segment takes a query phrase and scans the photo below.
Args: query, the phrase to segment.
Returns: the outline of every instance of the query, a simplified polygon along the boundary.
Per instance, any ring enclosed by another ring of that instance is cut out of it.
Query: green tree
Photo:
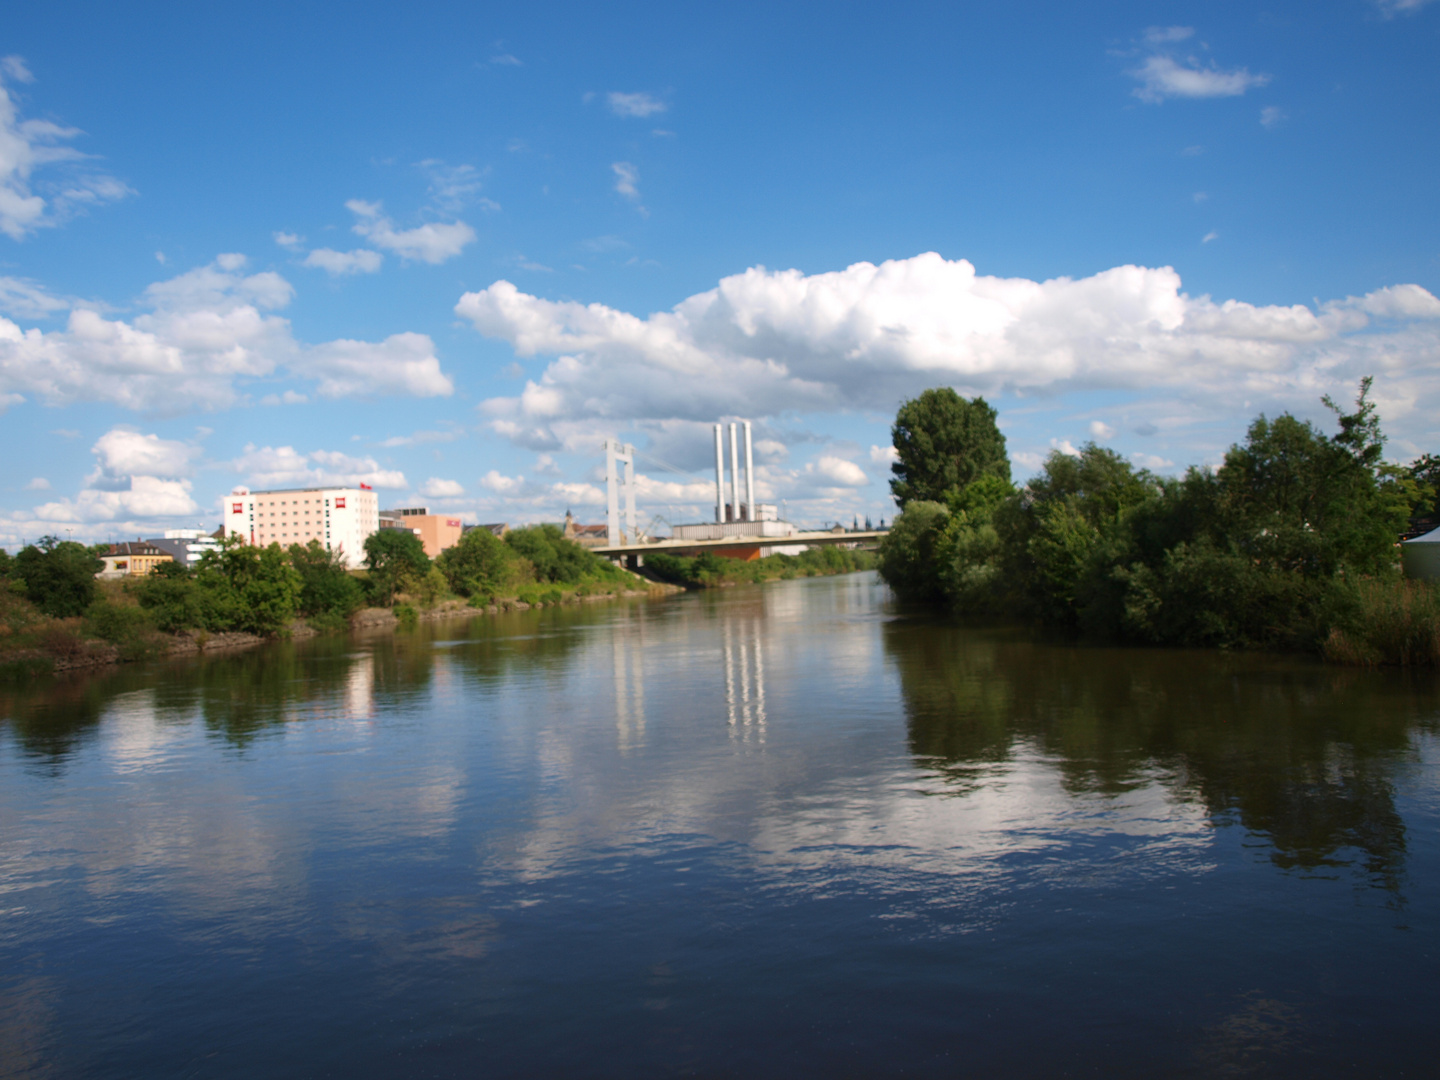
[[[901,598],[934,602],[944,598],[944,584],[937,571],[940,561],[940,543],[950,517],[948,509],[943,503],[914,499],[895,520],[890,531],[881,541],[877,568],[881,576]]]
[[[236,536],[223,539],[218,550],[206,551],[194,575],[207,630],[236,630],[263,635],[274,634],[284,630],[297,615],[303,584],[302,578],[279,545],[273,543],[263,548],[247,544],[243,538]]]
[[[206,619],[195,577],[184,565],[173,561],[159,564],[152,573],[136,581],[131,588],[140,606],[147,611],[157,627],[161,630],[172,633],[205,626]]]
[[[902,511],[910,501],[921,500],[943,503],[985,475],[994,476],[1009,483],[1010,469],[1005,440],[996,423],[996,410],[981,397],[966,400],[949,387],[926,390],[917,398],[903,403],[892,427],[892,439],[897,455],[890,484],[893,496]]]
[[[59,541],[55,536],[45,536],[36,544],[25,547],[15,559],[12,574],[23,579],[27,598],[43,613],[55,617],[71,617],[83,614],[93,601],[96,593],[96,576],[105,566],[91,549],[72,541]]]
[[[435,564],[444,575],[450,589],[459,596],[493,596],[517,580],[518,556],[514,549],[502,541],[486,528],[473,528],[464,533],[457,544],[441,553]]]
[[[562,530],[553,524],[543,524],[510,531],[504,540],[514,553],[524,558],[533,566],[536,580],[541,582],[576,583],[588,576],[612,576],[614,572],[602,559],[578,545],[564,538]]]
[[[1128,464],[1118,453],[1089,442],[1076,455],[1053,451],[1039,474],[1030,481],[1021,496],[995,516],[1004,569],[1015,597],[1048,621],[1076,625],[1116,559],[1124,560],[1130,540],[1128,521],[1137,508],[1158,494],[1160,486],[1153,476]]]
[[[408,529],[381,529],[367,537],[364,544],[365,555],[373,601],[382,606],[388,606],[393,600],[396,593],[416,587],[427,575],[431,564],[420,539]]]
[[[292,544],[288,553],[291,564],[299,574],[302,584],[299,602],[299,613],[308,617],[327,615],[348,616],[363,604],[363,588],[351,573],[341,552],[327,549],[313,538],[307,545]]]
[[[1395,470],[1395,479],[1398,483],[1407,485],[1410,507],[1409,529],[1416,534],[1429,531],[1440,525],[1440,455],[1425,453],[1402,469]]]

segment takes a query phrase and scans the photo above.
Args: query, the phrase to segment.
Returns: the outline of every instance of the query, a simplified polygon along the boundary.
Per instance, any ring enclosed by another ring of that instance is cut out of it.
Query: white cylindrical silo
[[[1420,580],[1440,580],[1440,528],[1401,543],[1402,566],[1405,577]]]
[[[739,520],[739,485],[738,462],[737,427],[736,422],[731,422],[729,426],[730,461],[731,501],[731,520]]]
[[[750,521],[756,520],[753,468],[752,436],[751,424],[748,420],[743,422],[744,432],[745,473],[746,492],[745,520]]]
[[[723,441],[722,427],[721,423],[715,423],[714,429],[716,472],[716,523],[723,523],[725,519]]]

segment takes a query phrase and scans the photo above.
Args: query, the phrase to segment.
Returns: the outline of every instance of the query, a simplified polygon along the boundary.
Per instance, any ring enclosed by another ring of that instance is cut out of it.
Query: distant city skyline
[[[889,517],[889,425],[900,402],[934,385],[983,394],[998,407],[1017,479],[1092,439],[1159,473],[1218,461],[1256,414],[1288,410],[1330,428],[1321,396],[1347,401],[1370,373],[1395,460],[1440,450],[1440,223],[1435,207],[1440,2],[1393,0],[1271,5],[1142,3],[877,9],[744,5],[700,12],[657,5],[502,7],[450,4],[329,8],[258,3],[232,10],[58,2],[13,10],[0,34],[0,401],[0,547],[50,533],[98,542],[218,523],[230,489],[371,484],[384,507],[418,504],[471,521],[604,520],[603,438],[636,444],[643,517],[701,521],[714,517],[712,423],[739,418],[754,424],[757,502],[783,503],[797,523]]]

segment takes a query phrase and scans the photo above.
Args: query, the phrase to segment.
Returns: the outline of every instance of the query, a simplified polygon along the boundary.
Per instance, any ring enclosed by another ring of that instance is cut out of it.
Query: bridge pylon
[[[607,508],[607,544],[611,546],[627,543],[638,543],[636,514],[634,467],[634,445],[620,443],[617,439],[607,438],[604,443],[606,456]],[[625,507],[625,521],[627,528],[623,534],[620,529],[620,503],[622,495],[622,487]],[[624,466],[623,478],[618,469],[619,464]]]

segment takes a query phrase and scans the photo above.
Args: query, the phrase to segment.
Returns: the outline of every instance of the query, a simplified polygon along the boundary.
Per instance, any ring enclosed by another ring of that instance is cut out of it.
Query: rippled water
[[[872,575],[778,583],[654,602],[557,609],[121,671],[0,699],[0,1075],[27,1076],[1328,1076],[1435,1075],[1440,686],[1430,674],[1333,670],[1300,659],[1076,647],[899,612]]]

